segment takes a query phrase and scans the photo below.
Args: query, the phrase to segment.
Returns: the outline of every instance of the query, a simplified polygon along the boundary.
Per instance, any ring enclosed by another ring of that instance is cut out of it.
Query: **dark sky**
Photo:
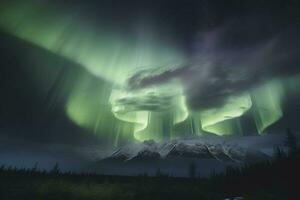
[[[254,53],[260,46],[265,44],[273,38],[279,38],[280,42],[272,56],[277,57],[283,53],[289,52],[287,56],[280,60],[273,59],[269,62],[270,68],[266,69],[268,75],[260,77],[264,79],[269,76],[299,73],[299,50],[300,42],[299,38],[300,28],[300,2],[296,0],[271,0],[267,1],[241,0],[218,1],[214,0],[163,0],[159,1],[149,0],[141,0],[119,1],[115,0],[95,1],[67,0],[63,1],[53,0],[47,6],[52,5],[58,12],[77,13],[84,22],[97,25],[100,18],[102,26],[104,21],[108,28],[129,34],[136,23],[142,18],[155,25],[163,32],[167,30],[172,33],[168,36],[178,44],[191,58],[197,54],[197,47],[203,36],[214,31],[223,34],[217,47],[218,51],[227,52],[229,56],[239,56],[242,50],[249,49]],[[66,68],[72,66],[74,76],[87,72],[73,62],[13,36],[0,29],[0,86],[1,90],[0,97],[0,138],[9,138],[4,141],[28,141],[28,147],[33,143],[49,145],[49,144],[88,145],[100,145],[105,146],[113,142],[108,138],[99,138],[94,135],[86,133],[87,131],[77,126],[65,115],[62,104],[58,103],[50,112],[46,104],[48,96],[43,96],[38,93],[30,76],[26,70],[31,64],[32,55],[43,57],[47,65],[56,67],[59,62]],[[299,117],[299,95],[289,97],[288,103],[284,105],[285,116],[276,124],[271,127],[271,131],[283,130],[286,126],[299,131],[297,124]],[[185,78],[190,74],[187,68],[154,78],[153,82],[165,81],[170,76],[177,76]],[[190,100],[191,107],[200,105],[199,94],[193,94]],[[256,76],[243,83],[248,87],[254,79],[261,78]],[[58,101],[64,102],[63,97],[58,97]],[[26,149],[26,144],[21,147]],[[272,65],[274,60],[276,64]]]

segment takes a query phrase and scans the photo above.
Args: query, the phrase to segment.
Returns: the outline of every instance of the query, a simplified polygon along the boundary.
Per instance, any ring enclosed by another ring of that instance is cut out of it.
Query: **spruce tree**
[[[285,142],[285,145],[288,147],[289,153],[293,153],[297,151],[298,148],[297,143],[297,139],[295,135],[294,135],[290,129],[287,129],[287,134]]]

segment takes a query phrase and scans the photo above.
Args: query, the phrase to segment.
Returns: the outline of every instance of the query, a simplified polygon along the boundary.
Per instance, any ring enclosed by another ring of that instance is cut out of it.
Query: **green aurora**
[[[227,98],[222,106],[193,110],[187,105],[183,84],[179,81],[175,80],[170,83],[154,85],[136,90],[129,90],[126,82],[131,75],[141,70],[158,69],[162,71],[176,67],[188,59],[184,52],[171,40],[165,40],[164,35],[154,27],[137,23],[136,29],[129,34],[124,33],[117,28],[99,27],[81,20],[80,14],[71,15],[67,12],[59,12],[53,7],[41,0],[33,3],[12,1],[5,4],[0,10],[0,28],[6,32],[74,62],[84,68],[87,72],[75,76],[70,70],[61,74],[62,68],[57,70],[48,65],[28,69],[38,86],[40,91],[48,92],[53,84],[59,84],[60,91],[64,96],[65,112],[70,119],[79,126],[84,128],[99,136],[114,133],[114,144],[118,146],[120,138],[136,139],[140,141],[148,139],[160,140],[169,139],[183,135],[200,135],[204,133],[209,133],[222,136],[236,134],[243,135],[245,131],[239,121],[240,117],[249,112],[254,120],[258,134],[263,134],[266,129],[280,119],[283,115],[282,106],[285,94],[293,90],[294,84],[287,84],[292,81],[299,85],[300,81],[299,77],[287,79],[281,78],[276,78],[248,91]],[[48,74],[48,78],[41,78],[40,74]]]

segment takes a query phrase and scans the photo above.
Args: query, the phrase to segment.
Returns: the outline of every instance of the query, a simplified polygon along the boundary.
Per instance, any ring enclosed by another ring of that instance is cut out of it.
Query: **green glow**
[[[252,104],[250,96],[248,94],[244,94],[244,95],[232,97],[229,97],[225,103],[221,108],[213,108],[200,111],[198,115],[197,114],[198,119],[196,118],[201,125],[203,130],[220,135],[228,134],[232,134],[236,133],[235,129],[233,128],[234,126],[234,119],[241,116],[251,108]]]
[[[49,4],[40,0],[33,3],[23,2],[9,3],[1,9],[0,18],[0,27],[5,30],[18,37],[31,42],[61,56],[76,62],[84,67],[90,72],[95,75],[111,82],[123,85],[129,74],[141,67],[146,67],[168,66],[171,64],[184,62],[184,55],[176,46],[160,37],[158,32],[149,27],[139,27],[130,34],[122,33],[122,29],[117,30],[99,25],[93,25],[81,20],[80,15],[68,14],[68,11],[61,12]]]
[[[281,83],[279,80],[275,80],[261,86],[252,92],[252,101],[254,102],[255,108],[253,112],[256,125],[259,134],[260,133],[261,134],[264,130],[266,128],[278,120],[282,117],[281,103],[283,96],[283,88]]]
[[[172,43],[160,37],[160,33],[150,27],[143,27],[137,26],[136,30],[131,33],[123,33],[121,28],[118,30],[97,24],[97,26],[81,20],[80,13],[78,16],[68,12],[68,10],[61,11],[43,0],[39,0],[30,2],[18,1],[12,1],[2,5],[0,16],[0,28],[6,31],[17,37],[32,43],[75,62],[82,66],[94,76],[106,81],[105,85],[95,84],[95,80],[89,75],[83,75],[75,76],[76,80],[73,86],[65,83],[60,87],[67,88],[68,92],[66,99],[66,112],[70,119],[80,126],[89,129],[98,134],[116,132],[115,145],[117,143],[120,132],[125,131],[135,135],[139,138],[138,132],[146,128],[148,124],[148,120],[150,111],[140,111],[124,114],[111,113],[109,99],[112,88],[123,86],[128,76],[143,67],[151,68],[152,67],[169,67],[171,64],[183,62],[184,56],[178,48]],[[175,122],[176,123],[184,119],[187,114],[186,109],[180,109],[176,111]],[[46,69],[33,69],[34,74],[43,74],[47,71],[51,71],[50,66]],[[110,121],[120,124],[113,128],[108,128],[114,125]],[[117,127],[121,124],[132,128],[123,128]],[[46,82],[37,75],[38,82]],[[47,82],[44,87],[51,85]],[[124,120],[129,125],[124,125]],[[68,72],[66,76],[71,76]],[[113,89],[113,92],[119,89]]]
[[[159,140],[172,137],[172,130],[174,125],[183,121],[187,118],[188,114],[187,108],[185,104],[185,99],[183,95],[181,86],[174,82],[172,84],[161,86],[155,86],[141,90],[135,91],[117,90],[113,90],[110,97],[110,102],[112,107],[112,111],[118,119],[135,124],[134,134],[135,138],[141,141],[148,139],[154,139]],[[170,134],[166,136],[166,132],[170,133]]]
[[[274,80],[267,83],[252,90],[249,94],[245,94],[240,96],[233,96],[229,97],[224,105],[220,108],[214,108],[198,111],[198,113],[192,115],[195,124],[199,123],[204,131],[210,132],[218,135],[237,134],[242,134],[243,131],[238,118],[251,109],[258,133],[262,133],[268,127],[277,121],[282,117],[281,102],[283,97],[283,93],[284,89],[280,80]]]
[[[78,80],[74,88],[70,94],[69,99],[67,102],[66,107],[67,113],[73,121],[74,121],[79,125],[85,127],[90,127],[97,123],[99,123],[99,119],[98,114],[100,112],[104,112],[103,107],[107,107],[104,102],[108,100],[107,94],[102,94],[106,91],[99,86],[95,86],[93,82],[87,77],[81,77],[81,80]],[[95,93],[94,90],[98,90],[100,92]],[[102,106],[102,111],[101,109]]]
[[[170,40],[165,40],[164,35],[152,27],[142,27],[137,24],[136,30],[125,34],[121,28],[113,28],[101,23],[96,25],[83,20],[79,14],[71,13],[67,10],[62,11],[47,3],[42,0],[30,1],[12,1],[5,4],[0,8],[0,28],[19,38],[36,45],[77,64],[65,66],[62,60],[48,65],[42,62],[43,58],[38,57],[32,62],[40,62],[39,66],[28,69],[32,76],[36,87],[46,96],[54,88],[55,98],[50,98],[52,107],[58,100],[63,102],[67,116],[77,125],[97,135],[108,138],[117,146],[124,139],[132,140],[136,139],[142,141],[148,139],[162,140],[172,138],[179,135],[195,135],[204,132],[221,135],[243,134],[243,128],[240,123],[240,118],[247,113],[251,113],[256,125],[257,131],[260,135],[271,125],[282,117],[282,110],[281,105],[286,91],[298,93],[300,82],[299,76],[287,80],[279,79],[270,81],[251,90],[238,95],[230,96],[226,99],[224,105],[200,110],[188,110],[185,99],[183,84],[178,81],[153,86],[133,91],[127,88],[126,81],[129,76],[142,69],[157,69],[163,71],[172,68],[173,64],[184,63],[186,58],[183,52]]]

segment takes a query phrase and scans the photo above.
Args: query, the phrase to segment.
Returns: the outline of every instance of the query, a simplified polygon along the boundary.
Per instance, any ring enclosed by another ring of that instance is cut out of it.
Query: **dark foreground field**
[[[40,172],[34,168],[29,170],[23,169],[19,170],[8,167],[1,167],[0,172],[0,200],[18,200],[16,199],[29,200],[66,200],[70,199],[75,200],[103,200],[120,199],[124,200],[135,199],[175,199],[220,200],[229,197],[234,197],[241,196],[245,199],[262,200],[276,200],[299,199],[295,195],[299,189],[299,178],[300,160],[299,151],[291,153],[287,155],[279,150],[278,151],[274,160],[262,163],[246,165],[241,169],[228,169],[225,173],[217,175],[213,175],[209,178],[198,178],[194,177],[193,167],[190,168],[190,178],[181,178],[169,177],[158,170],[156,177],[149,177],[145,175],[134,177],[105,176],[89,174],[60,173],[56,165],[51,172]]]

